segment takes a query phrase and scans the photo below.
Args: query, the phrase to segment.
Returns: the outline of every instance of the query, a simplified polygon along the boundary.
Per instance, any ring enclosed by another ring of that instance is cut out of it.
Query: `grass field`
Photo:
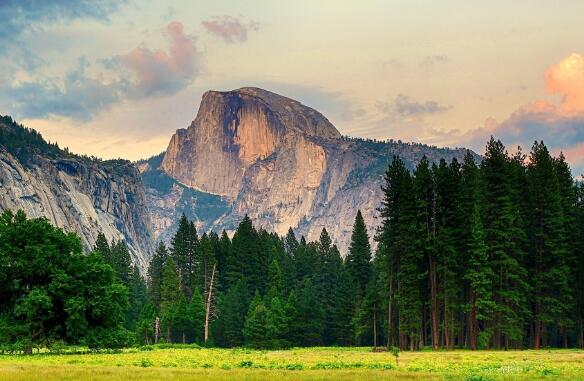
[[[166,348],[129,349],[116,353],[78,353],[56,354],[42,353],[29,356],[17,355],[0,355],[0,380],[47,380],[198,380],[202,379],[217,380],[344,380],[463,380],[468,381],[523,380],[584,380],[584,351],[571,350],[533,351],[453,351],[400,353],[398,366],[392,354],[385,352],[372,352],[370,348],[314,348],[279,351],[258,351],[243,349],[204,349],[175,347]]]

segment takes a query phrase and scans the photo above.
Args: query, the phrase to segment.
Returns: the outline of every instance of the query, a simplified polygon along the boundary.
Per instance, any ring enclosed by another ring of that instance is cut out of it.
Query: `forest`
[[[4,212],[0,218],[0,342],[3,350],[31,352],[32,348],[82,344],[91,348],[109,348],[158,343],[196,343],[204,346],[273,349],[303,346],[359,346],[392,347],[413,351],[428,348],[508,349],[513,348],[584,347],[584,184],[575,181],[563,155],[554,157],[542,142],[536,142],[528,155],[519,150],[511,155],[500,141],[491,138],[480,163],[469,151],[463,161],[432,163],[424,157],[412,172],[396,156],[386,169],[377,229],[367,226],[360,212],[355,217],[349,251],[341,254],[324,228],[315,243],[296,236],[291,228],[284,238],[255,226],[247,215],[231,237],[225,232],[198,232],[194,223],[183,216],[169,245],[160,242],[145,274],[135,267],[124,241],[109,241],[100,232],[93,252],[84,255],[79,237],[50,225],[45,219],[28,219],[23,212]]]

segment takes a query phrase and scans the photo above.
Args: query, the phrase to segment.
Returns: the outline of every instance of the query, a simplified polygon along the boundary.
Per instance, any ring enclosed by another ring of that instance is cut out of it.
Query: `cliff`
[[[0,211],[21,209],[30,217],[45,217],[56,226],[78,233],[87,251],[93,247],[98,234],[101,230],[108,239],[124,240],[128,246],[134,262],[144,271],[153,250],[153,240],[143,184],[138,171],[130,162],[124,160],[102,161],[92,158],[77,156],[44,141],[39,134],[16,124],[8,117],[0,117]]]

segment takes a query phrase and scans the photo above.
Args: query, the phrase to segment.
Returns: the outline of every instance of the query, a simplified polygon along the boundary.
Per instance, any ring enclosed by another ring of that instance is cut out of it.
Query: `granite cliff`
[[[394,155],[399,155],[412,169],[425,154],[432,162],[444,158],[449,161],[454,157],[462,160],[465,150],[440,149],[424,145],[395,142],[379,142],[343,137],[333,125],[319,112],[296,101],[259,88],[244,88],[227,92],[211,91],[204,94],[196,118],[188,128],[176,130],[164,154],[137,163],[144,180],[156,238],[167,240],[174,228],[174,223],[183,212],[197,223],[200,229],[233,230],[244,215],[248,214],[256,224],[268,230],[283,234],[291,227],[310,240],[316,239],[324,226],[345,255],[348,247],[352,226],[357,210],[361,209],[367,224],[373,229],[377,225],[376,212],[381,196],[382,175]]]
[[[9,209],[14,211],[21,209],[30,217],[45,217],[56,226],[78,233],[84,246],[88,250],[94,246],[97,235],[101,230],[110,241],[123,239],[127,244],[134,261],[142,270],[146,269],[153,247],[153,240],[143,183],[135,166],[130,162],[123,160],[102,161],[97,159],[75,155],[52,144],[45,142],[39,134],[14,123],[10,117],[0,117],[0,212]]]

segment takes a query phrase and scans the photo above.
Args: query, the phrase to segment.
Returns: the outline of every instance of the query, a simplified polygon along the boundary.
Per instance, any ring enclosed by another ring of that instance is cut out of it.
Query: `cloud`
[[[194,37],[185,34],[182,23],[175,21],[168,24],[165,31],[170,43],[168,53],[161,50],[151,50],[145,47],[137,47],[127,54],[118,57],[119,61],[135,75],[138,80],[132,86],[130,95],[137,98],[153,95],[166,95],[173,94],[190,84],[200,72],[201,58],[201,53],[197,50]]]
[[[568,57],[557,64],[551,66],[545,73],[546,89],[549,93],[558,94],[562,96],[562,101],[557,112],[564,115],[572,115],[584,113],[584,56],[579,54],[573,54]]]
[[[110,14],[116,11],[125,1],[111,0],[60,0],[42,1],[20,0],[1,0],[0,5],[0,39],[4,42],[13,40],[26,31],[35,31],[42,30],[44,24],[50,24],[62,22],[67,22],[75,19],[86,18],[105,21],[108,20]]]
[[[0,93],[10,94],[10,101],[13,114],[19,118],[43,118],[51,116],[62,116],[85,122],[89,121],[98,113],[116,103],[128,99],[140,99],[153,96],[166,96],[174,94],[191,84],[200,72],[200,54],[196,48],[194,38],[184,34],[183,25],[178,22],[172,22],[164,29],[169,41],[168,53],[162,50],[151,50],[145,47],[138,47],[126,54],[103,61],[103,67],[115,78],[107,82],[100,78],[104,76],[91,77],[86,70],[92,65],[84,57],[78,58],[77,67],[69,71],[62,80],[41,77],[23,82],[11,83],[0,81]]]
[[[216,17],[212,19],[203,21],[202,24],[207,32],[222,39],[227,43],[232,43],[237,42],[242,43],[246,41],[248,36],[248,31],[255,31],[259,30],[260,24],[255,21],[251,21],[246,22],[237,17],[226,16]]]
[[[67,74],[61,85],[48,80],[42,79],[37,81],[21,83],[13,86],[10,90],[15,115],[20,118],[42,118],[57,115],[69,117],[81,121],[88,121],[100,110],[109,106],[120,99],[122,88],[119,83],[104,83],[98,80],[88,78],[85,74],[85,70],[89,64],[83,57],[78,60],[78,67]]]
[[[549,94],[561,96],[560,102],[556,104],[545,100],[538,100],[520,107],[510,115],[507,119],[500,123],[491,118],[487,119],[484,126],[468,133],[463,137],[463,141],[476,147],[483,147],[486,140],[492,135],[503,141],[508,146],[520,145],[528,150],[536,140],[542,140],[555,153],[564,152],[568,161],[579,168],[584,168],[584,56],[577,54],[573,54],[559,62],[549,67],[545,74],[546,89]]]
[[[451,108],[451,106],[444,106],[433,100],[422,102],[414,100],[403,94],[398,94],[392,102],[378,102],[376,107],[385,114],[389,114],[401,117],[418,117],[445,112]]]

